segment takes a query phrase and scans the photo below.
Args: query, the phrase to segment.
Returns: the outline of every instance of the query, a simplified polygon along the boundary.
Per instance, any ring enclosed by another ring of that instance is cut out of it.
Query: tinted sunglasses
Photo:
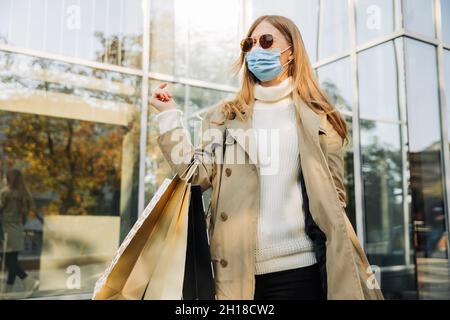
[[[243,39],[240,44],[242,52],[249,52],[258,41],[256,38],[249,37]],[[260,36],[259,41],[261,48],[265,49],[269,49],[273,44],[273,36],[270,34],[264,34]]]

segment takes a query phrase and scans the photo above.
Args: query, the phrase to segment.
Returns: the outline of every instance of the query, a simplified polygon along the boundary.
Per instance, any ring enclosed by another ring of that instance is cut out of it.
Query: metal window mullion
[[[138,193],[138,216],[140,217],[144,211],[145,197],[145,181],[146,169],[145,162],[146,164],[147,140],[148,114],[148,103],[149,79],[150,49],[150,0],[143,0],[143,40],[142,48],[143,46],[142,55],[142,72],[143,76],[141,80],[141,120],[140,133],[139,156],[139,170]]]
[[[364,201],[362,177],[362,168],[361,153],[360,134],[359,111],[358,72],[356,46],[356,5],[355,0],[348,0],[349,24],[351,51],[350,56],[353,99],[353,115],[352,124],[353,134],[352,141],[353,139],[354,172],[355,204],[356,228],[357,236],[364,250],[366,246],[364,208],[363,203]]]
[[[17,47],[5,44],[0,44],[0,51],[4,51],[13,53],[26,55],[35,57],[45,59],[75,64],[106,71],[117,72],[125,74],[132,75],[142,76],[142,72],[140,69],[136,69],[125,67],[118,66],[84,59],[70,57],[57,54],[49,53],[37,50]]]
[[[400,128],[401,150],[402,167],[401,171],[402,175],[402,189],[403,201],[402,205],[403,217],[403,223],[404,253],[405,265],[410,265],[411,261],[411,242],[409,229],[410,221],[410,206],[408,201],[409,197],[409,173],[407,163],[408,165],[408,150],[409,152],[408,144],[407,119],[407,106],[405,68],[405,60],[403,43],[404,39],[401,38],[394,41],[394,45],[396,57],[397,73],[398,77],[397,82],[399,114],[401,123]]]
[[[403,7],[402,0],[394,0],[394,31],[397,31],[404,30]]]

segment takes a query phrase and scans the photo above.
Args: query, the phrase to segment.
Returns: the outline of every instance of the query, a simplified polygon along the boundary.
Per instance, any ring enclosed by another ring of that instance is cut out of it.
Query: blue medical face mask
[[[263,49],[260,47],[256,47],[246,54],[246,59],[248,68],[256,78],[263,82],[269,81],[275,78],[280,75],[284,67],[292,61],[292,59],[282,66],[280,62],[280,58],[281,54],[287,50],[292,46],[290,46],[282,51],[278,48],[270,49]]]

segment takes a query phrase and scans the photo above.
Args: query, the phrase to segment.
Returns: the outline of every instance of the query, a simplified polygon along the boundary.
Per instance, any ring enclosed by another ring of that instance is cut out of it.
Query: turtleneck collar
[[[291,93],[293,89],[292,82],[292,76],[290,76],[278,84],[273,86],[269,86],[265,87],[260,84],[255,84],[254,89],[254,95],[256,100],[267,102],[275,102],[280,100],[286,97]]]

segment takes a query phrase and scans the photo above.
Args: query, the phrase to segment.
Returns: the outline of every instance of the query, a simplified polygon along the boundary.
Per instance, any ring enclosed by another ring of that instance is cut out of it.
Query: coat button
[[[221,259],[220,262],[221,266],[225,268],[228,264],[228,263],[225,259]]]
[[[225,172],[227,177],[229,177],[231,175],[232,171],[230,168],[226,168]]]
[[[224,212],[221,212],[221,216],[220,214],[222,221],[226,221],[228,219],[228,215]]]

